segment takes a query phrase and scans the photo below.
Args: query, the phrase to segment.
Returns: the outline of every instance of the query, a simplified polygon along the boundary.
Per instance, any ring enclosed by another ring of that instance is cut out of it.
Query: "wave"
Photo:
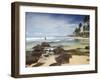
[[[46,39],[43,37],[34,37],[32,38],[26,38],[26,41],[29,42],[37,41],[41,42],[45,41],[46,42],[55,42],[68,41],[73,41],[75,39],[71,37],[46,37]]]
[[[37,38],[26,38],[26,41],[37,41],[44,40],[44,38],[39,38],[41,37]]]

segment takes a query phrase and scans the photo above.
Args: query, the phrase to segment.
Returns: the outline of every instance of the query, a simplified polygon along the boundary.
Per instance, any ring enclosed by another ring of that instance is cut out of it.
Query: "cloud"
[[[27,32],[26,37],[29,36],[45,36],[43,35],[51,36],[63,36],[67,35],[72,34],[74,29],[76,28],[79,23],[80,22],[82,21],[79,20],[77,21],[76,17],[78,16],[73,17],[75,16],[64,15],[62,14],[56,15],[58,14],[54,15],[56,14],[50,14],[36,13],[26,13],[26,34]]]

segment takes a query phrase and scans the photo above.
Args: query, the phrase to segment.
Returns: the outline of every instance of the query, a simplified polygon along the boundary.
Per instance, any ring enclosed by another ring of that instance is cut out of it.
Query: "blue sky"
[[[47,36],[66,36],[72,34],[76,27],[78,27],[79,23],[83,21],[84,15],[78,15],[64,14],[60,14],[44,13],[38,13],[30,12],[26,12],[25,17],[25,23],[26,37],[31,37],[40,36],[38,37]]]

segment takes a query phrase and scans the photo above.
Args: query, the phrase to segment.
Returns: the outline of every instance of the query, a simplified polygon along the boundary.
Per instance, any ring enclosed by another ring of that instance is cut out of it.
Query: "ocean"
[[[78,45],[78,44],[81,44],[82,45],[82,43],[80,42],[80,39],[75,39],[75,37],[63,37],[61,36],[61,37],[46,37],[46,38],[45,37],[31,37],[31,38],[26,38],[26,41],[25,42],[26,44],[25,44],[26,50],[29,50],[32,49],[32,47],[36,46],[37,44],[41,44],[42,42],[48,42],[53,48],[54,46],[70,46],[70,45],[76,45],[77,44]],[[87,42],[87,41],[86,42]],[[86,44],[87,44],[87,43]]]

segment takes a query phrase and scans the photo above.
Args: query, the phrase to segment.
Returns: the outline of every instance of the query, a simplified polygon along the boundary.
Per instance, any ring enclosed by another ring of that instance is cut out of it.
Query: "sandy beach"
[[[83,65],[81,64],[85,65],[83,64],[89,64],[89,60],[88,62],[89,57],[87,56],[82,56],[84,55],[81,56],[77,55],[73,55],[71,59],[70,58],[70,63],[67,65]],[[67,64],[62,64],[65,65]]]
[[[82,40],[83,39],[82,44],[80,44],[66,45],[61,47],[66,51],[66,54],[69,54],[69,52],[72,56],[73,57],[69,58],[69,63],[60,64],[62,65],[60,66],[73,65],[80,65],[89,64],[89,49],[85,49],[87,45],[88,46],[89,46],[88,41],[89,40],[85,39],[86,40],[85,42],[83,38],[80,38]],[[25,65],[28,67],[33,67],[46,66],[50,66],[51,64],[55,64],[56,62],[56,60],[55,60],[57,56],[60,56],[58,55],[53,54],[51,55],[47,56],[49,57],[44,57],[43,55],[39,58],[38,62],[34,63],[33,63],[30,65]],[[83,43],[86,42],[86,44]],[[67,60],[68,59],[64,60],[67,61]]]
[[[80,65],[89,64],[89,60],[88,62],[89,57],[87,56],[82,56],[84,55],[81,56],[77,55],[73,55],[71,59],[70,57],[70,62],[66,64],[62,64],[62,66],[71,65]],[[38,62],[43,63],[45,63],[41,66],[47,66],[53,63],[56,63],[55,58],[55,57],[56,56],[52,55],[47,58],[39,58],[41,59],[37,62],[40,63]],[[28,67],[32,67],[37,63],[26,66]]]

